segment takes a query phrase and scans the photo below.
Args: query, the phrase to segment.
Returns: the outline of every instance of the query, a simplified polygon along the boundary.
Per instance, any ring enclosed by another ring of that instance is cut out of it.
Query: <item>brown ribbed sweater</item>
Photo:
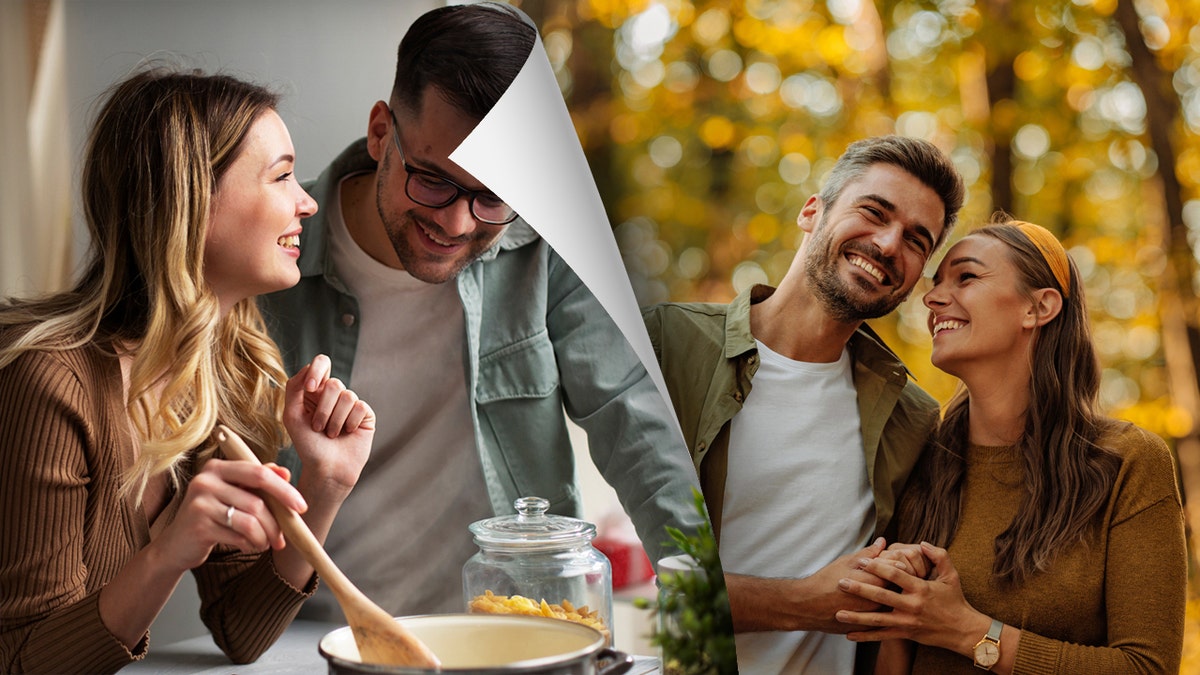
[[[100,590],[153,535],[143,509],[118,495],[119,482],[136,457],[124,402],[119,362],[92,345],[72,351],[27,353],[0,371],[0,672],[112,672],[145,655],[149,635],[130,651],[108,632],[101,621],[97,603]],[[201,598],[201,617],[221,649],[235,662],[251,662],[276,640],[315,585],[315,578],[302,593],[275,574],[270,553],[246,555],[232,549],[215,550],[205,564],[193,571]],[[157,533],[182,499],[181,491],[152,526]]]
[[[1186,557],[1182,509],[1171,456],[1162,439],[1132,425],[1121,425],[1103,443],[1122,457],[1122,465],[1095,536],[1058,554],[1045,572],[1038,573],[1014,590],[1001,585],[992,578],[995,538],[1011,523],[1022,491],[1019,458],[1013,448],[972,446],[968,449],[966,482],[959,528],[948,551],[960,576],[965,598],[975,609],[1022,630],[1013,674],[1080,673],[1090,675],[1145,673],[1178,673],[1181,656],[1186,586]],[[913,673],[978,673],[971,659],[949,651],[918,645]],[[920,509],[906,502],[901,505],[901,519],[920,517]]]

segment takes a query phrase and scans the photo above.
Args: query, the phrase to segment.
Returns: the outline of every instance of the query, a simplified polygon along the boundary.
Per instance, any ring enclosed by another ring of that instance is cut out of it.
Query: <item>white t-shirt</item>
[[[761,363],[742,409],[731,421],[728,471],[722,512],[720,553],[725,571],[764,578],[804,578],[832,561],[865,545],[874,525],[874,499],[868,480],[850,357],[847,351],[834,363],[809,363],[790,360],[757,342]],[[757,675],[775,673],[843,674],[852,672],[856,646],[843,636],[812,632],[756,632],[736,635],[739,672]]]
[[[353,390],[373,407],[378,421],[372,452],[359,481],[339,511],[325,546],[333,559],[360,589],[388,612],[399,615],[465,611],[460,568],[477,549],[467,528],[470,523],[493,515],[476,448],[465,379],[464,315],[455,283],[429,284],[374,260],[352,240],[337,203],[324,205],[329,210],[330,254],[342,281],[359,302],[361,322],[350,384]],[[305,618],[343,621],[340,609],[324,585],[302,608]]]

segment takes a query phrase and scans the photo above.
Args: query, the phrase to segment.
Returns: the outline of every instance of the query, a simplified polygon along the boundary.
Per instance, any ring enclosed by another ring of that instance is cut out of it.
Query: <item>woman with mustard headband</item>
[[[875,627],[848,635],[853,641],[883,640],[875,673],[969,673],[981,668],[1000,673],[1179,673],[1185,603],[1186,557],[1181,503],[1171,454],[1162,439],[1134,425],[1100,415],[1097,399],[1100,377],[1078,270],[1056,238],[1041,226],[1008,220],[976,230],[953,246],[938,267],[932,290],[925,294],[934,365],[962,380],[898,507],[899,541],[885,555],[861,565],[888,583],[882,588],[845,579],[840,584],[845,591],[879,603],[884,612],[838,612],[839,621]]]

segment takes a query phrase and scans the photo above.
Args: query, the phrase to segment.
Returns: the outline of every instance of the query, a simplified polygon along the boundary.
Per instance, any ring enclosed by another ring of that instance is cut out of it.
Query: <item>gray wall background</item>
[[[211,71],[220,70],[267,86],[283,95],[280,113],[289,128],[297,153],[297,175],[302,179],[315,178],[323,166],[353,140],[364,134],[370,105],[388,96],[393,81],[396,48],[408,25],[423,12],[445,2],[425,0],[67,0],[65,10],[69,114],[74,157],[80,157],[88,125],[106,88],[150,58]],[[87,244],[76,208],[77,255]],[[76,169],[73,194],[78,198],[78,173]]]

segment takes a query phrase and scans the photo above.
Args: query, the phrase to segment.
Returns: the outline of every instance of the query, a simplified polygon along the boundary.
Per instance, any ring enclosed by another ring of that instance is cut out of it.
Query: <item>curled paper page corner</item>
[[[450,156],[452,160],[508,203],[571,267],[612,318],[641,361],[670,410],[674,429],[682,440],[682,432],[626,272],[604,207],[539,35],[521,72],[492,110]]]

